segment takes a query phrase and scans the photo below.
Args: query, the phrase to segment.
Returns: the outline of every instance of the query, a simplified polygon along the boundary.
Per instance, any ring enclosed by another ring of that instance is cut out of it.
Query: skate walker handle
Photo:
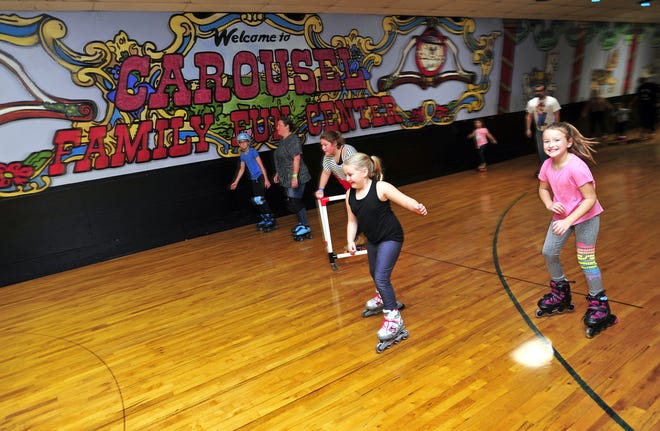
[[[340,253],[338,254],[334,253],[332,243],[330,228],[327,210],[327,204],[334,201],[345,200],[346,193],[338,195],[330,196],[325,196],[321,198],[317,198],[317,205],[319,212],[324,238],[324,240],[328,255],[330,264],[333,270],[338,269],[335,261],[338,259],[367,253],[366,249],[364,250],[360,250],[353,255],[349,253]]]

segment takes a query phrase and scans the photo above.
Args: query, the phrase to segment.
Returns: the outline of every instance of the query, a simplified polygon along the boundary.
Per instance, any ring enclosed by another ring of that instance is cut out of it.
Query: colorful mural
[[[255,147],[263,152],[278,146],[274,125],[281,116],[292,116],[302,142],[310,142],[324,130],[338,130],[349,136],[448,124],[473,114],[493,115],[499,102],[490,90],[493,82],[499,82],[500,63],[515,60],[501,57],[502,21],[431,17],[368,16],[344,31],[346,18],[341,15],[236,13],[196,14],[95,14],[102,22],[84,22],[89,13],[81,12],[64,14],[0,15],[0,69],[9,77],[4,88],[22,88],[27,97],[16,96],[17,91],[5,91],[0,98],[0,198],[36,193],[52,186],[237,155],[235,135],[246,130],[254,137]],[[563,35],[569,40],[575,33],[564,24],[521,22],[511,39],[520,44],[532,34],[536,50],[546,56],[541,65],[522,64],[523,77],[522,92],[537,80],[554,81],[560,56],[558,44]],[[614,86],[617,82],[611,66],[620,56],[613,43],[602,42],[612,53],[604,69],[592,72],[592,80]],[[595,26],[578,30],[582,44],[611,29]],[[20,132],[44,129],[49,138],[32,139]],[[604,41],[627,33],[619,26]],[[37,51],[48,60],[31,63]],[[63,76],[55,72],[67,72],[69,82],[48,75]],[[87,97],[69,95],[71,86]],[[20,149],[9,151],[6,147],[20,142]],[[75,30],[84,23],[88,33]],[[113,35],[106,39],[99,38],[96,33]],[[508,80],[516,74],[508,70]]]
[[[16,45],[42,48],[59,66],[67,69],[76,85],[96,88],[106,106],[98,106],[90,101],[52,97],[32,84],[30,76],[16,59],[0,50],[0,62],[13,73],[35,98],[30,101],[11,101],[0,105],[0,124],[24,119],[55,118],[70,121],[70,127],[55,130],[51,147],[33,151],[24,160],[1,163],[0,197],[34,193],[50,186],[54,177],[120,168],[130,164],[147,164],[156,160],[178,158],[211,151],[221,157],[236,157],[234,137],[241,131],[250,131],[258,149],[276,148],[277,140],[273,125],[283,115],[292,115],[302,141],[329,129],[351,132],[389,127],[417,128],[432,124],[450,124],[460,110],[481,110],[490,81],[497,30],[475,38],[475,21],[467,19],[381,17],[379,37],[364,35],[359,28],[344,34],[325,35],[323,17],[315,15],[244,14],[183,14],[170,16],[168,30],[174,35],[170,44],[160,50],[151,41],[137,42],[127,30],[118,31],[112,40],[87,42],[80,53],[65,44],[68,23],[48,15],[25,18],[15,15],[0,16],[0,41]],[[466,83],[466,87],[449,100],[428,99],[404,109],[386,90],[407,83],[425,88],[429,79],[434,87],[451,78]],[[418,80],[409,80],[410,72],[396,72],[380,78],[376,89],[371,81],[400,37],[410,37],[406,51],[415,46],[415,64],[419,69]],[[464,70],[457,51],[466,51],[480,72]],[[433,63],[429,56],[435,43],[442,48],[442,60]],[[445,55],[450,56],[457,71],[442,72]],[[442,35],[443,31],[460,37],[461,45]]]

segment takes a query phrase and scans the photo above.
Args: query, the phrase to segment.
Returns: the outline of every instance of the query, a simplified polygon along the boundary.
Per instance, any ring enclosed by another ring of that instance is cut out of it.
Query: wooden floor
[[[280,218],[280,229],[264,235],[247,226],[0,289],[0,429],[5,430],[445,430],[660,430],[658,323],[659,288],[660,143],[656,140],[600,147],[595,169],[599,197],[606,211],[602,217],[597,256],[618,323],[593,339],[586,339],[581,319],[586,307],[586,286],[575,259],[574,240],[570,240],[562,255],[567,275],[574,280],[575,312],[541,319],[534,317],[537,299],[546,292],[548,276],[539,252],[550,216],[536,195],[534,155],[490,166],[487,173],[464,172],[402,187],[430,209],[427,218],[397,209],[407,237],[393,279],[411,338],[378,355],[374,349],[381,317],[361,318],[362,307],[373,291],[364,255],[339,260],[336,272],[330,268],[316,209],[309,212],[315,238],[300,243],[290,240],[291,216]],[[334,242],[344,247],[345,214],[341,203],[328,205]]]

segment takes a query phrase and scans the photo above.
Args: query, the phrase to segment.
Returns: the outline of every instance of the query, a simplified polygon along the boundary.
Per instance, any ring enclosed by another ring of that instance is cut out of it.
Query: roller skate
[[[393,345],[398,343],[403,340],[406,340],[409,336],[408,330],[405,327],[402,319],[398,310],[384,310],[385,318],[381,327],[377,334],[379,341],[376,346],[376,352],[381,353]]]
[[[301,225],[303,224],[298,224],[294,229],[292,232],[293,238],[296,241],[304,241],[304,239],[310,239],[313,237],[311,232],[311,228],[309,226]]]
[[[550,280],[550,284],[551,292],[543,296],[538,302],[538,308],[535,313],[536,317],[541,317],[547,315],[557,314],[562,313],[567,310],[569,311],[573,311],[575,307],[571,302],[571,295],[569,282],[567,280],[555,281]]]
[[[383,302],[380,294],[376,293],[376,295],[367,301],[365,305],[365,309],[362,312],[362,317],[367,317],[379,314],[383,312]],[[405,305],[397,300],[397,309],[401,310],[405,308]]]
[[[591,338],[607,328],[619,322],[616,315],[611,314],[608,299],[604,291],[603,291],[595,295],[587,295],[588,307],[583,319],[586,329],[585,333],[587,338]]]
[[[487,170],[486,164],[484,163],[483,163],[479,165],[477,169],[480,172],[486,172]]]
[[[261,219],[257,225],[257,229],[262,232],[269,232],[277,228],[276,222],[272,214],[260,214]]]

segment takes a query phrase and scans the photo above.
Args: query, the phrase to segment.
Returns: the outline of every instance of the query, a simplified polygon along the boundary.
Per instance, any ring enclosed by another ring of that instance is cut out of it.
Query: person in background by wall
[[[590,99],[585,104],[581,114],[583,118],[588,118],[589,126],[589,132],[592,137],[601,137],[607,133],[607,128],[606,123],[607,113],[613,109],[613,108],[609,101],[603,97],[595,88],[591,93]]]
[[[480,163],[477,169],[481,172],[485,172],[487,164],[485,155],[487,146],[489,142],[495,144],[498,142],[483,124],[482,120],[474,120],[474,130],[468,135],[468,139],[474,139],[475,144],[478,154]]]
[[[535,129],[535,140],[540,163],[542,163],[548,158],[543,149],[542,134],[546,127],[556,122],[560,122],[560,111],[561,107],[557,99],[546,94],[546,87],[543,83],[535,87],[535,97],[527,101],[525,122],[526,130],[526,135],[529,139],[532,135],[532,122],[534,123]]]
[[[627,139],[627,132],[631,109],[626,107],[620,102],[615,102],[612,114],[615,120],[615,131],[617,138],[617,142],[624,143]]]
[[[657,103],[658,86],[649,79],[648,75],[643,75],[639,80],[639,85],[635,96],[632,103],[637,105],[637,111],[640,119],[641,133],[641,139],[647,139],[654,135],[657,118]]]
[[[351,187],[347,181],[342,168],[344,161],[357,152],[355,148],[345,143],[345,139],[340,132],[332,130],[321,133],[320,142],[321,148],[324,154],[322,161],[322,171],[319,180],[319,184],[315,196],[319,199],[323,198],[325,187],[333,174],[345,190],[349,190]]]
[[[258,152],[254,148],[250,147],[251,138],[248,133],[242,132],[237,135],[237,142],[240,148],[239,167],[235,180],[230,185],[230,190],[235,190],[247,166],[250,175],[252,196],[251,201],[260,210],[260,220],[257,225],[258,230],[268,232],[277,227],[275,219],[270,207],[265,197],[266,191],[271,185],[266,171]]]
[[[311,175],[302,157],[302,143],[298,137],[293,131],[294,125],[291,117],[283,117],[277,121],[276,130],[281,139],[273,155],[276,171],[273,181],[281,185],[285,189],[288,209],[297,216],[298,223],[292,230],[294,240],[302,241],[306,238],[311,238],[311,230],[307,216],[306,207],[303,201],[303,197],[306,183],[311,180]]]

